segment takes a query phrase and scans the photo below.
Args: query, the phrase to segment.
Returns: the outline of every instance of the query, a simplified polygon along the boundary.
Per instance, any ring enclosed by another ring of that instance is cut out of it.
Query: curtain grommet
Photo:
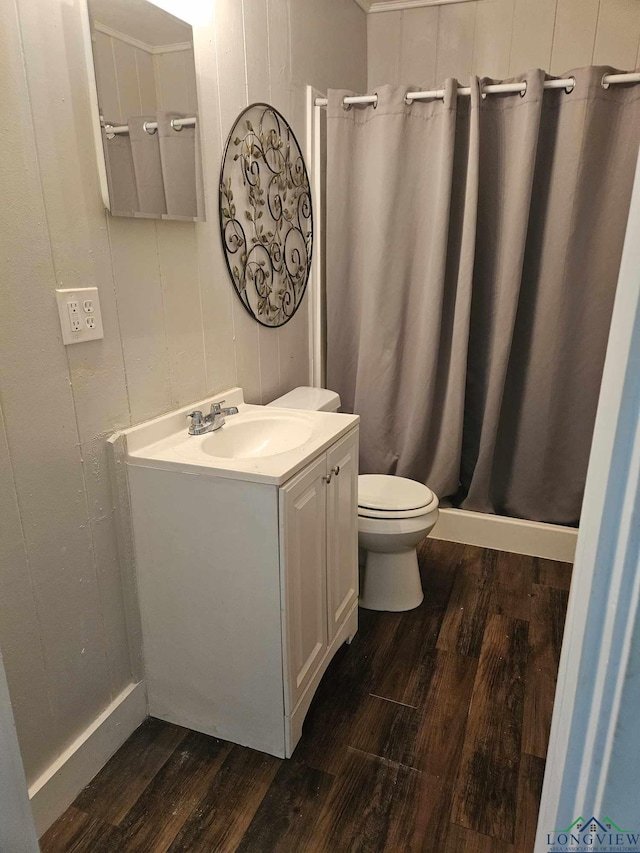
[[[405,105],[410,106],[414,103],[413,99],[409,97],[409,93],[407,92],[404,97],[404,101]]]
[[[373,104],[373,109],[377,109],[378,103],[378,93],[376,92],[374,92],[375,98],[375,100]]]
[[[487,98],[487,93],[483,91],[483,89],[482,85],[479,85],[479,91],[480,97],[482,100],[486,100]]]
[[[602,76],[601,81],[601,87],[606,90],[610,88],[610,83],[606,82],[606,79],[604,79],[608,76],[606,73]]]
[[[343,101],[342,106],[345,111],[347,111],[351,110],[352,106],[352,104],[346,102],[346,99],[343,99]]]
[[[179,132],[183,130],[183,126],[181,123],[177,124],[176,123],[176,122],[180,122],[180,119],[172,118],[170,122],[170,126],[175,132]]]
[[[524,89],[521,90],[519,94],[520,98],[524,98],[527,92],[527,81],[524,81],[523,86],[524,84]]]
[[[152,128],[148,126],[151,123],[147,121],[143,122],[143,127],[144,131],[150,135],[154,135],[157,131],[157,126],[156,128]]]
[[[564,90],[566,94],[570,94],[574,91],[576,83],[575,77],[570,77],[572,78],[569,78],[572,82],[570,86],[566,86]]]

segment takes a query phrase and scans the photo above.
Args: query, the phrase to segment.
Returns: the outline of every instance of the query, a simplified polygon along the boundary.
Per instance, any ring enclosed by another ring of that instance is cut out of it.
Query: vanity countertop
[[[234,388],[123,431],[127,449],[127,464],[276,485],[282,485],[338,439],[353,429],[359,422],[358,415],[285,409],[244,403],[242,389]],[[237,415],[230,415],[222,429],[197,436],[188,435],[188,413],[198,409],[206,413],[213,402],[224,402],[225,407],[236,406],[239,411]]]

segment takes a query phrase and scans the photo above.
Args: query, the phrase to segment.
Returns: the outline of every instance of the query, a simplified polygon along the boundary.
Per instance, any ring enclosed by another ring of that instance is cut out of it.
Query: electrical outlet
[[[104,338],[98,291],[94,286],[88,288],[64,289],[56,289],[56,295],[62,332],[62,338],[65,345]]]
[[[67,306],[70,326],[73,332],[77,332],[81,330],[81,325],[79,315],[79,303],[75,300],[67,300]]]

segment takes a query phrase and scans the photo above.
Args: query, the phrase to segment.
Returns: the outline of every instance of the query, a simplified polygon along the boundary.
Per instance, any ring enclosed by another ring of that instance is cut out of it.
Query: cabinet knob
[[[338,465],[332,469],[332,473],[336,476],[338,476],[340,472],[340,466]]]
[[[324,479],[325,483],[330,484],[332,477],[332,473],[323,476],[323,481]]]

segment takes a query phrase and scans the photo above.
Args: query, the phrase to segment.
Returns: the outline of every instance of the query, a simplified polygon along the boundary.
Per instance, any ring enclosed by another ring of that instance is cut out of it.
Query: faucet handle
[[[203,415],[201,410],[197,410],[187,414],[187,418],[188,417],[192,418],[192,425],[197,426],[201,425],[203,421]]]
[[[214,416],[219,416],[222,412],[222,408],[221,404],[225,402],[225,400],[220,400],[222,401],[211,403],[211,409],[210,414]]]

